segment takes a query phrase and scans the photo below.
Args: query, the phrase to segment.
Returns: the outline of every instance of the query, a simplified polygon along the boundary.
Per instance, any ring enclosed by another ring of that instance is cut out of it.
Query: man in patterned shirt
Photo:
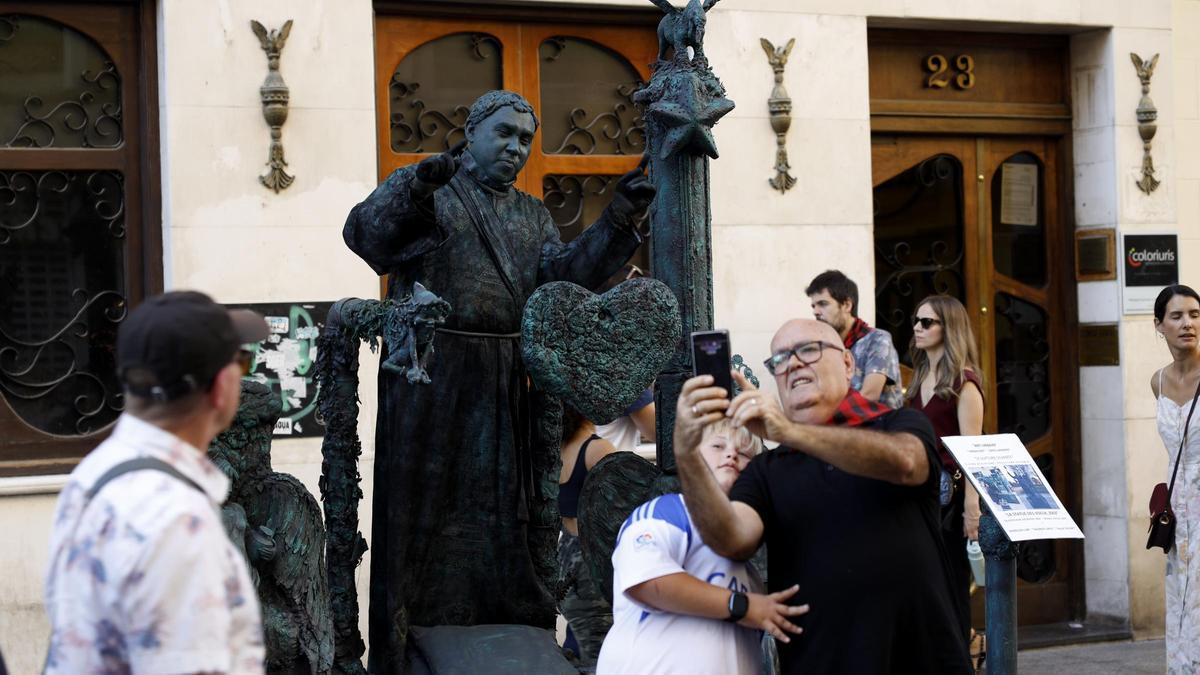
[[[233,421],[240,399],[240,378],[248,369],[250,355],[239,346],[268,336],[264,318],[246,310],[228,311],[199,292],[175,292],[148,299],[121,324],[117,345],[118,373],[125,387],[125,410],[110,436],[76,467],[58,499],[50,545],[50,563],[46,583],[46,606],[52,628],[45,673],[263,673],[264,649],[260,610],[246,563],[227,537],[218,510],[229,489],[229,480],[205,455],[210,441]]]
[[[903,404],[898,354],[890,334],[885,330],[871,327],[857,316],[858,302],[858,291],[856,283],[837,270],[828,270],[816,276],[805,290],[810,299],[814,318],[831,326],[839,333],[844,345],[853,355],[855,367],[850,386],[869,400],[881,403],[892,408],[901,408]]]

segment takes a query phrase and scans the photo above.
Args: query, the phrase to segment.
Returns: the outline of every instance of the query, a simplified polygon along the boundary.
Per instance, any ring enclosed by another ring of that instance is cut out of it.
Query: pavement
[[[1018,652],[1018,670],[1021,675],[1070,675],[1074,674],[1099,675],[1160,675],[1166,671],[1164,640],[1155,640],[1103,642],[1025,650]]]

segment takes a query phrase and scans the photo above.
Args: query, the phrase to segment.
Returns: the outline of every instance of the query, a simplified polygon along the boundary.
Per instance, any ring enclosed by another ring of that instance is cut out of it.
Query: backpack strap
[[[202,488],[194,481],[164,461],[150,457],[141,457],[119,463],[112,467],[100,477],[86,493],[85,507],[108,483],[120,476],[131,472],[147,470],[155,470],[169,475],[198,491],[204,492]]]

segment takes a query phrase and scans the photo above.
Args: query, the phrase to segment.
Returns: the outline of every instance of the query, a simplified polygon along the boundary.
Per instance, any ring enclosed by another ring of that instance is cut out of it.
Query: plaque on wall
[[[1123,271],[1122,296],[1123,314],[1152,314],[1154,300],[1163,287],[1177,283],[1179,278],[1179,254],[1178,235],[1173,234],[1127,234],[1122,237]]]
[[[1115,254],[1115,230],[1111,228],[1098,228],[1092,229],[1078,230],[1075,235],[1076,251],[1076,280],[1080,282],[1111,280],[1117,279],[1117,272]]]
[[[1079,366],[1113,366],[1120,365],[1119,352],[1119,335],[1118,324],[1106,324],[1104,325],[1080,325],[1079,330]]]
[[[279,396],[282,412],[274,430],[274,437],[319,437],[324,435],[324,426],[316,417],[317,386],[313,379],[317,352],[317,339],[324,326],[331,302],[312,303],[269,303],[226,305],[231,308],[244,308],[253,310],[265,316],[270,332],[268,337],[258,345],[251,371],[247,377],[267,385]]]

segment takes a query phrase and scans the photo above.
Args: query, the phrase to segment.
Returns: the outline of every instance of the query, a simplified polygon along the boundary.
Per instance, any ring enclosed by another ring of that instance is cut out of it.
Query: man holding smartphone
[[[732,374],[743,391],[733,399],[706,374],[685,382],[678,400],[675,434],[675,455],[688,510],[701,538],[719,555],[736,560],[747,560],[765,540],[770,550],[768,592],[800,586],[798,595],[812,610],[795,621],[804,634],[778,646],[783,673],[971,673],[966,644],[950,599],[945,552],[938,530],[938,484],[936,439],[924,415],[909,409],[893,410],[869,400],[849,386],[855,362],[831,326],[815,320],[792,320],[782,326],[773,339],[766,369],[774,375],[779,393],[778,402],[752,387],[739,372]],[[751,461],[726,496],[697,450],[705,428],[726,419],[782,446]]]

